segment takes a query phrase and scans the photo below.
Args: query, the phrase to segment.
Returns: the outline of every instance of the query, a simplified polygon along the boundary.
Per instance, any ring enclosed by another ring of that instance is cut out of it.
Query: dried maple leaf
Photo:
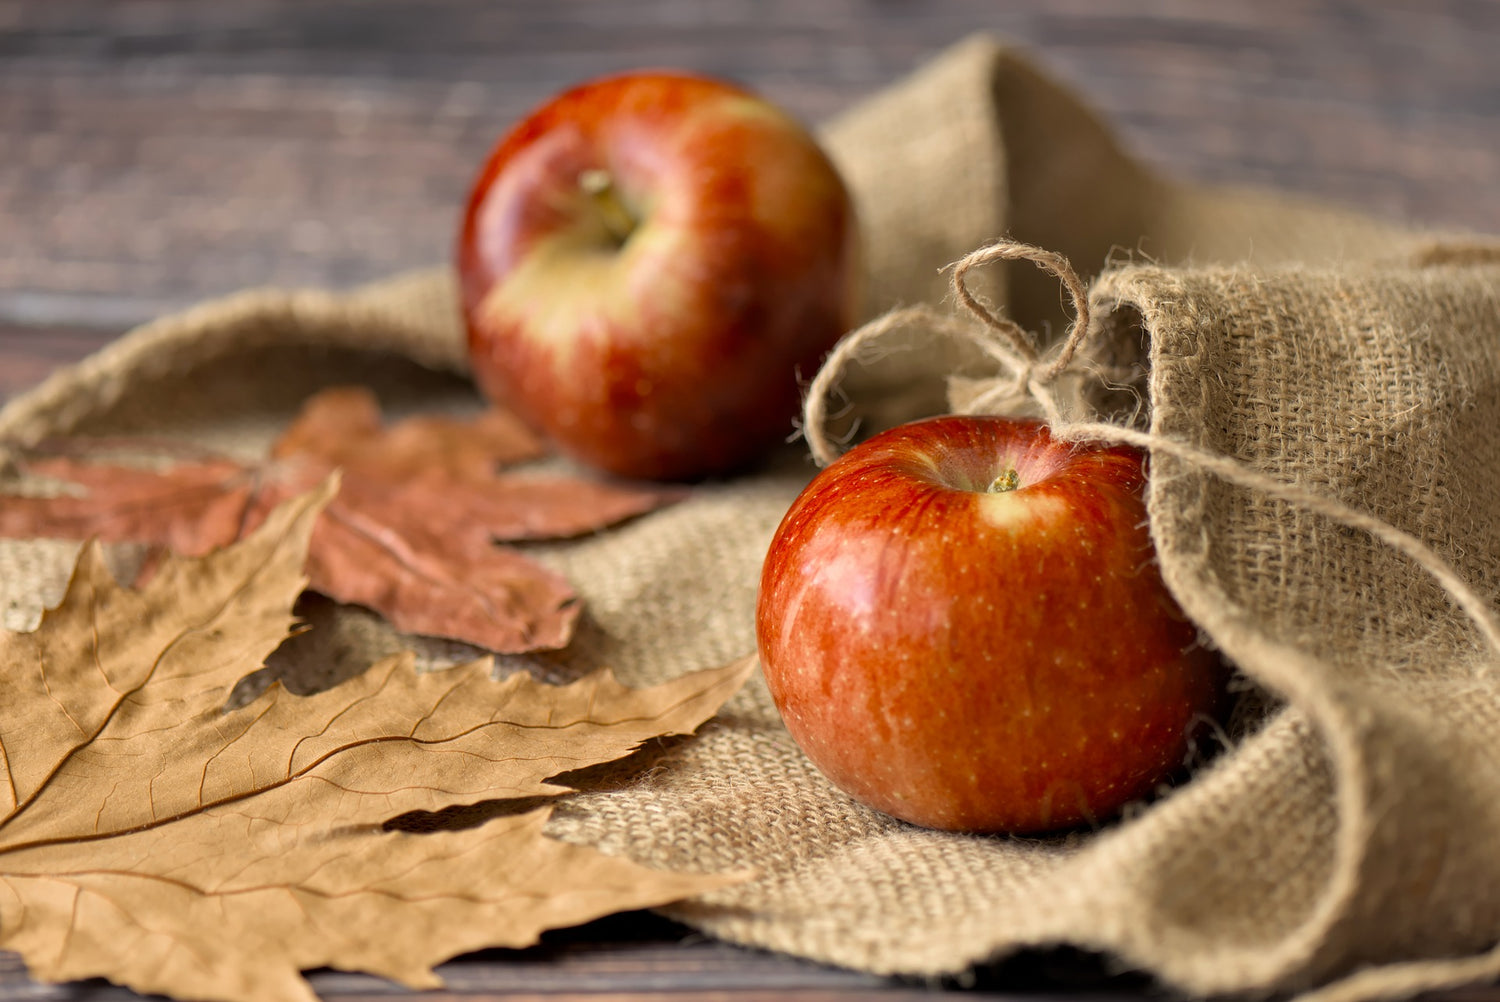
[[[241,710],[221,712],[228,691],[286,637],[314,519],[330,488],[276,508],[246,540],[199,560],[168,557],[153,580],[136,592],[115,584],[95,547],[85,548],[63,600],[32,633],[0,633],[7,692],[0,704],[0,947],[21,953],[35,977],[52,982],[99,976],[142,990],[210,1000],[314,1000],[298,971],[321,966],[368,971],[420,988],[438,986],[434,963],[485,946],[526,946],[542,931],[615,911],[666,903],[740,878],[662,873],[541,837],[546,810],[497,819],[470,829],[415,834],[385,827],[394,816],[489,800],[561,793],[546,777],[622,756],[653,736],[695,730],[745,680],[747,664],[698,673],[652,689],[628,691],[602,672],[565,687],[541,685],[523,674],[492,683],[487,662],[419,675],[407,655],[389,659],[348,683],[307,698],[275,687]]]
[[[496,410],[471,420],[419,416],[385,428],[371,393],[345,387],[314,396],[273,447],[273,460],[255,467],[215,458],[179,462],[159,471],[59,456],[23,461],[23,472],[73,485],[83,493],[51,498],[0,495],[0,535],[16,538],[55,537],[156,544],[183,555],[201,556],[244,536],[278,503],[309,490],[335,468],[343,469],[343,486],[314,533],[309,556],[310,587],[336,600],[369,606],[404,632],[446,637],[505,653],[562,647],[569,641],[579,610],[577,595],[564,578],[498,542],[578,537],[652,510],[683,496],[679,489],[606,483],[577,477],[505,473],[502,467],[542,455],[542,445],[513,416]]]
[[[546,455],[544,443],[511,413],[494,408],[469,421],[437,416],[412,417],[389,429],[383,426],[377,401],[369,391],[354,387],[339,387],[323,391],[308,400],[294,423],[285,430],[272,449],[273,456],[316,458],[325,465],[377,476],[394,483],[411,477],[436,473],[464,481],[484,481],[497,467]]]
[[[228,460],[195,460],[177,464],[164,471],[76,460],[68,456],[19,460],[16,465],[28,475],[58,481],[81,488],[81,493],[49,497],[0,495],[0,536],[11,538],[99,539],[104,542],[146,542],[162,546],[182,555],[201,556],[238,538],[243,533],[245,513],[254,492],[254,475],[243,466]]]

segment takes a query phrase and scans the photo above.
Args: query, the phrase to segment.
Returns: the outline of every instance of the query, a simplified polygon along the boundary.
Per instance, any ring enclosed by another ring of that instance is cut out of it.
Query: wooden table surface
[[[1182,177],[1273,184],[1407,221],[1500,233],[1500,4],[1490,0],[1248,0],[1238,3],[981,0],[646,0],[642,2],[399,0],[0,0],[0,401],[144,320],[202,299],[256,284],[343,286],[447,258],[461,198],[485,150],[518,114],[567,83],[606,71],[656,64],[692,68],[743,80],[813,122],[837,112],[972,31],[986,30],[1019,42],[1108,116],[1137,155]],[[548,936],[541,948],[466,957],[445,966],[449,997],[782,998],[792,1002],[871,995],[895,998],[960,987],[894,983],[716,943],[642,913]],[[1023,956],[977,974],[967,991],[979,997],[1084,999],[1162,997],[1149,981],[1079,953]],[[15,957],[0,954],[0,999],[119,999],[133,994],[104,985],[31,985]],[[376,979],[320,972],[313,981],[325,998],[387,998],[403,992]],[[1497,1002],[1500,990],[1476,987],[1445,998]]]

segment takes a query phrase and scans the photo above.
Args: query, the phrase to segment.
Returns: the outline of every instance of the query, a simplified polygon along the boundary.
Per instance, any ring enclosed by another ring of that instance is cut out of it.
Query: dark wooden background
[[[973,30],[1014,38],[1107,114],[1139,156],[1183,176],[1270,184],[1311,193],[1396,218],[1500,232],[1500,4],[1490,0],[1244,0],[1237,2],[1070,0],[644,0],[640,2],[409,0],[0,0],[0,393],[13,392],[127,327],[205,297],[260,283],[342,286],[448,257],[459,202],[485,150],[517,115],[564,84],[601,72],[652,64],[695,68],[746,81],[813,122],[835,113]]]
[[[343,286],[447,258],[461,198],[485,150],[517,115],[561,86],[601,72],[655,64],[694,68],[747,82],[813,122],[833,114],[972,31],[986,30],[1018,41],[1107,115],[1137,155],[1183,177],[1269,184],[1316,195],[1397,219],[1500,233],[1500,3],[1495,0],[1244,0],[1240,2],[1069,0],[506,0],[0,0],[0,400],[148,318],[210,296],[260,284]],[[636,914],[550,937],[543,947],[517,955],[487,954],[448,965],[452,996],[751,998],[773,994],[793,1000],[926,994],[930,986],[891,983],[707,942],[661,920]],[[1136,998],[1155,993],[1148,982],[1076,953],[1023,957],[977,976],[979,995]],[[0,955],[0,998],[115,999],[130,993],[102,986],[30,986],[16,960]],[[387,997],[393,989],[375,980],[325,973],[316,982],[327,997]],[[1496,1002],[1500,991],[1482,987],[1448,997]]]

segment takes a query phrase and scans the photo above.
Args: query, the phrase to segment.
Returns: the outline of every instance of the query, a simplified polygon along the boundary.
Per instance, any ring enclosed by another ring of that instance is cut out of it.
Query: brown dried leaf
[[[433,416],[412,417],[388,429],[382,423],[378,402],[369,390],[357,387],[335,387],[309,398],[298,418],[283,433],[271,450],[274,457],[311,459],[394,484],[411,477],[436,473],[457,480],[482,480],[504,466],[546,455],[545,443],[509,412],[492,408],[471,421]]]
[[[565,578],[494,542],[567,538],[593,532],[680,499],[681,489],[615,484],[567,476],[527,476],[503,471],[504,466],[540,455],[540,442],[511,415],[494,410],[470,421],[418,416],[385,428],[375,398],[366,390],[344,388],[316,395],[273,447],[273,461],[255,468],[215,459],[177,463],[160,472],[63,456],[26,462],[25,472],[77,485],[85,493],[52,498],[0,496],[0,536],[96,538],[111,542],[139,542],[164,546],[181,555],[201,556],[244,536],[276,505],[313,487],[334,468],[343,468],[343,485],[312,538],[308,569],[311,588],[340,601],[369,606],[402,631],[445,637],[506,653],[563,647],[571,636],[579,611],[577,596]]]
[[[481,522],[455,521],[442,503],[452,495],[417,489],[382,492],[352,474],[314,531],[307,569],[313,589],[340,602],[358,604],[378,611],[399,631],[450,637],[503,653],[563,647],[568,643],[581,608],[576,594],[566,579],[519,553],[493,544]],[[247,521],[255,525],[262,510],[296,490],[296,483],[265,484]]]
[[[30,460],[17,465],[28,474],[82,487],[82,493],[50,497],[0,495],[0,536],[11,538],[97,539],[104,542],[145,542],[167,547],[180,555],[201,556],[238,538],[242,533],[245,514],[256,485],[253,472],[229,460],[181,463],[163,471],[79,461],[65,456]]]
[[[625,755],[650,737],[695,730],[745,680],[748,664],[692,675],[649,690],[629,691],[602,672],[565,687],[544,686],[521,674],[494,684],[486,662],[419,676],[403,654],[332,690],[301,699],[276,686],[242,710],[220,712],[228,691],[286,637],[317,510],[332,496],[328,487],[276,509],[245,541],[198,560],[169,558],[140,592],[116,585],[93,546],[85,548],[63,601],[32,634],[0,633],[0,655],[12,684],[0,708],[0,947],[21,953],[35,976],[48,982],[102,976],[144,992],[224,1000],[314,1000],[298,971],[320,966],[369,971],[421,988],[439,985],[433,965],[457,953],[488,946],[525,946],[542,931],[620,910],[657,905],[739,879],[663,873],[541,837],[546,810],[495,820],[473,829],[418,834],[387,829],[383,823],[403,814],[496,799],[561,793],[547,777]]]

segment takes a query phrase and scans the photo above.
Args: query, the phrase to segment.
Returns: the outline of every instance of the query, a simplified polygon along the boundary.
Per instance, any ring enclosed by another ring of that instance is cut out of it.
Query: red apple
[[[901,426],[867,440],[822,471],[795,501],[777,531],[764,565],[757,617],[759,648],[767,684],[792,736],[819,769],[857,800],[915,824],[948,830],[1031,833],[1102,821],[1182,767],[1191,732],[1214,711],[1221,687],[1221,662],[1203,644],[1161,581],[1145,523],[1143,457],[1136,449],[1056,442],[1039,423],[980,417],[943,417]]]
[[[724,473],[745,466],[791,433],[801,388],[852,319],[858,262],[855,220],[849,197],[835,168],[804,127],[763,100],[729,84],[682,73],[650,72],[604,78],[570,89],[530,114],[497,145],[474,186],[462,227],[457,255],[473,370],[484,392],[509,406],[575,458],[624,476],[679,479]]]

